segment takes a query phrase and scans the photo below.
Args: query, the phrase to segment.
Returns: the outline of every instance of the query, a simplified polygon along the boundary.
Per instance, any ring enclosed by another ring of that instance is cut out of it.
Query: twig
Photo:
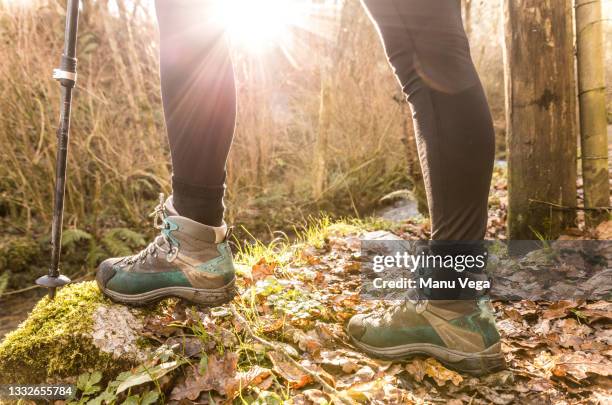
[[[573,206],[575,207],[561,205],[556,203],[549,202],[535,199],[529,199],[529,203],[534,203],[551,206],[554,209],[564,211],[611,211],[612,207],[608,206],[609,207],[589,207]]]
[[[15,290],[7,292],[0,294],[0,298],[7,296],[19,294],[25,292],[38,288],[40,288],[41,287],[37,285],[33,285],[28,287],[17,290]]]
[[[0,299],[1,299],[6,296],[16,295],[22,293],[39,288],[43,288],[41,286],[37,285],[34,285],[20,289],[10,291],[0,294]],[[87,278],[89,276],[86,274],[84,275],[79,277],[71,281],[71,283],[75,283],[83,280]],[[79,272],[72,276],[73,277],[82,273]]]
[[[349,405],[353,405],[354,402],[338,391],[319,376],[317,373],[310,370],[292,358],[290,354],[281,346],[275,344],[256,335],[244,317],[241,316],[232,304],[230,308],[234,316],[245,328],[252,338],[266,347],[272,350],[279,352],[285,356],[288,361],[302,372],[309,375],[322,386],[325,391],[337,397],[344,403]]]

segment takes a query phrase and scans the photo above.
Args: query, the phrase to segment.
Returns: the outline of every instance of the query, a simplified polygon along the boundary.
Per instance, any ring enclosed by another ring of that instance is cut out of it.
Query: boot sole
[[[403,360],[416,355],[421,355],[432,356],[451,369],[477,376],[485,375],[506,369],[506,362],[501,350],[501,342],[495,344],[483,351],[474,353],[468,353],[450,349],[436,345],[425,343],[409,344],[385,348],[374,347],[361,342],[351,336],[352,343],[365,352],[373,356],[389,360]]]
[[[235,278],[225,286],[214,289],[200,289],[189,287],[166,287],[139,294],[123,294],[104,288],[99,281],[98,285],[103,294],[115,302],[125,304],[132,306],[143,306],[151,304],[167,298],[173,297],[180,298],[199,305],[209,307],[219,306],[230,302],[236,294],[235,282]]]

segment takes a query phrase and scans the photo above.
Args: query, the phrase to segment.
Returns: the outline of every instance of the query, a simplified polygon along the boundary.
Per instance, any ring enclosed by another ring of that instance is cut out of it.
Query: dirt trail
[[[7,333],[15,329],[21,322],[27,318],[28,314],[37,302],[46,293],[41,288],[27,293],[9,296],[0,300],[0,342]]]

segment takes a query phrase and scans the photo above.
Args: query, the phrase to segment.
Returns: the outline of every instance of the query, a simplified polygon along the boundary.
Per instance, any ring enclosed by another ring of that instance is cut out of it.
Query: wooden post
[[[575,73],[574,66],[572,0],[504,0],[504,20],[505,40],[504,53],[508,157],[508,180],[509,198],[508,229],[509,239],[557,238],[563,227],[573,224],[575,213],[571,211],[560,211],[557,206],[575,207],[576,203],[577,149]]]
[[[576,25],[578,78],[579,90],[581,138],[581,157],[584,192],[584,205],[589,208],[609,206],[610,193],[609,188],[608,160],[607,120],[605,87],[602,9],[601,0],[576,0]],[[609,215],[607,211],[586,211],[585,216],[587,225],[595,226],[608,219]]]

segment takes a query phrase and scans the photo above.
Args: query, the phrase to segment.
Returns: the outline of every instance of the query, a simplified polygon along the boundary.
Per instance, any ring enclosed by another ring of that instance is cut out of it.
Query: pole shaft
[[[57,139],[58,145],[56,159],[56,172],[54,205],[51,242],[52,246],[51,263],[48,276],[56,278],[60,276],[60,265],[61,245],[65,192],[68,149],[69,140],[72,92],[75,84],[74,80],[64,78],[59,80],[61,85],[61,106],[59,127],[57,133]],[[76,74],[76,47],[78,26],[79,0],[68,0],[66,18],[64,49],[60,64],[60,70]],[[55,287],[49,289],[51,298],[55,297]]]
[[[61,248],[61,243],[63,219],[64,204],[67,161],[67,157],[69,138],[70,121],[72,92],[72,88],[62,86],[62,105],[60,119],[60,125],[58,131],[58,145],[56,157],[56,173],[54,207],[54,211],[52,227],[52,254],[51,267],[49,275],[55,277],[59,276],[59,267]]]
[[[68,0],[68,4],[66,18],[65,38],[64,47],[64,55],[73,58],[76,56],[76,42],[78,27],[78,20],[79,8],[78,10],[79,0]]]

